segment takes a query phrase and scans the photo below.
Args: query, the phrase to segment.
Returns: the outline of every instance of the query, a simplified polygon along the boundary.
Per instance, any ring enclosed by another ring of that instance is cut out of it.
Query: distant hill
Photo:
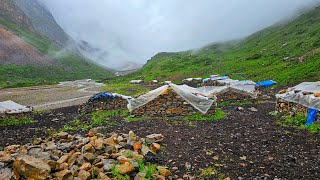
[[[268,79],[272,79],[277,81],[283,85],[293,84],[301,81],[310,80],[320,80],[320,9],[319,7],[303,14],[295,19],[285,23],[280,23],[255,33],[248,37],[241,40],[226,42],[216,43],[194,50],[174,53],[166,52],[160,53],[151,58],[140,70],[127,76],[126,79],[121,78],[118,80],[126,80],[130,79],[143,78],[147,81],[154,79],[179,81],[184,78],[191,77],[207,77],[211,74],[216,74],[229,75],[234,78],[241,79],[251,79],[257,81]]]
[[[0,87],[11,87],[26,86],[56,83],[60,81],[82,79],[92,78],[93,79],[103,79],[115,75],[112,70],[99,66],[88,59],[84,58],[77,50],[77,46],[70,46],[70,38],[55,21],[49,12],[40,4],[35,0],[21,1],[23,0],[1,0],[0,3]],[[69,48],[65,48],[67,44]]]

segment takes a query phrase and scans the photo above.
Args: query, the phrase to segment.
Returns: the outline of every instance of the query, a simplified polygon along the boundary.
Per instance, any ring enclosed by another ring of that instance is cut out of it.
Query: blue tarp
[[[309,108],[308,112],[308,116],[307,121],[305,125],[308,126],[309,126],[316,121],[318,110]]]
[[[260,87],[258,86],[263,87],[267,87],[277,84],[275,81],[271,80],[267,80],[265,81],[264,81],[256,83],[255,87]]]
[[[91,102],[98,99],[102,98],[107,99],[118,98],[118,96],[115,96],[111,94],[107,93],[100,93],[98,94],[97,94],[90,98],[89,102]]]

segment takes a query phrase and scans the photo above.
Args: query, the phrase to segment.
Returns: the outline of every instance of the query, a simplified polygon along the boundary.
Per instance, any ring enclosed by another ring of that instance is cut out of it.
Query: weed
[[[196,120],[200,121],[211,120],[219,120],[224,118],[226,114],[225,113],[225,112],[220,109],[219,109],[217,110],[216,110],[215,114],[210,116],[200,115],[201,114],[196,114],[189,116],[184,117],[184,120]]]
[[[157,170],[157,165],[153,164],[152,165],[148,162],[146,167],[145,168],[146,177],[145,178],[147,179],[151,179],[153,174],[156,174],[157,172],[156,168]]]
[[[225,180],[225,175],[214,168],[213,167],[209,167],[207,168],[202,170],[199,178],[202,180],[203,179],[217,179],[217,178],[221,180]]]
[[[124,119],[128,122],[136,121],[139,121],[144,119],[144,117],[139,117],[129,116]]]
[[[114,117],[122,116],[126,116],[130,113],[126,110],[106,110],[104,111],[99,111],[91,113],[89,116],[91,116],[91,121],[92,125],[96,125],[99,126],[101,125],[106,124],[107,120],[109,120],[109,118]]]
[[[0,119],[0,127],[11,126],[22,125],[31,124],[35,122],[37,122],[37,121],[30,119],[17,119],[11,118],[8,118],[4,119]]]
[[[132,158],[132,154],[133,155],[131,151],[129,149],[126,153],[126,155],[128,158]]]
[[[309,131],[311,133],[320,133],[320,124],[317,124],[313,123],[309,126],[305,126],[306,120],[307,122],[307,116],[306,118],[305,114],[297,114],[294,116],[282,116],[280,120],[276,122],[278,123],[277,124],[282,126],[285,127],[292,127],[301,129],[305,129]]]
[[[80,130],[82,131],[90,129],[93,127],[91,124],[87,124],[83,122],[79,119],[75,119],[68,124],[64,125],[64,127],[60,129],[59,128],[59,132],[75,131]]]

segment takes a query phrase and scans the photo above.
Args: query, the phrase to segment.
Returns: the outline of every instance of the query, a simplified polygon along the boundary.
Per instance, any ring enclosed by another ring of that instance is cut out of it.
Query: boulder
[[[73,180],[73,176],[71,172],[72,171],[70,171],[66,169],[64,170],[63,170],[59,172],[55,173],[56,178],[59,180]]]
[[[15,161],[13,165],[14,167],[14,174],[16,179],[22,178],[31,179],[36,179],[40,180],[49,179],[50,177],[50,173],[51,169],[49,165],[45,162],[43,160],[39,159],[29,156],[26,156],[22,157],[18,157]]]

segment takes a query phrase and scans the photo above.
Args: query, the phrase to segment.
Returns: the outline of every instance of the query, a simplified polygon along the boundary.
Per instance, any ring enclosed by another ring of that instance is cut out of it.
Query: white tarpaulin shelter
[[[241,81],[235,80],[230,81],[230,79],[226,81],[223,82],[229,82],[224,86],[204,86],[200,88],[198,88],[205,92],[208,97],[209,97],[230,91],[231,91],[248,95],[252,97],[253,98],[257,98],[257,94],[255,91],[255,82],[254,82],[250,80]]]
[[[128,103],[129,101],[128,108],[131,113],[133,110],[146,104],[153,100],[164,92],[170,87],[182,98],[187,102],[191,104],[194,108],[200,111],[201,113],[206,114],[207,112],[215,101],[215,98],[214,100],[210,99],[203,94],[200,93],[203,91],[198,90],[195,88],[186,88],[186,85],[182,86],[179,86],[172,83],[168,84],[161,87],[160,87],[136,98],[130,99],[129,98]]]
[[[8,101],[6,101],[0,102],[0,114],[14,114],[28,112],[32,111],[32,108],[29,108],[29,107],[18,104],[10,100]]]
[[[277,94],[276,97],[282,99],[286,101],[295,103],[300,104],[306,107],[314,109],[320,110],[320,97],[316,97],[315,94],[316,93],[320,93],[320,81],[316,82],[305,82],[298,85],[294,87],[287,89],[287,91],[285,93],[281,94]]]
[[[131,80],[130,83],[133,84],[139,84],[143,83],[143,80]]]

